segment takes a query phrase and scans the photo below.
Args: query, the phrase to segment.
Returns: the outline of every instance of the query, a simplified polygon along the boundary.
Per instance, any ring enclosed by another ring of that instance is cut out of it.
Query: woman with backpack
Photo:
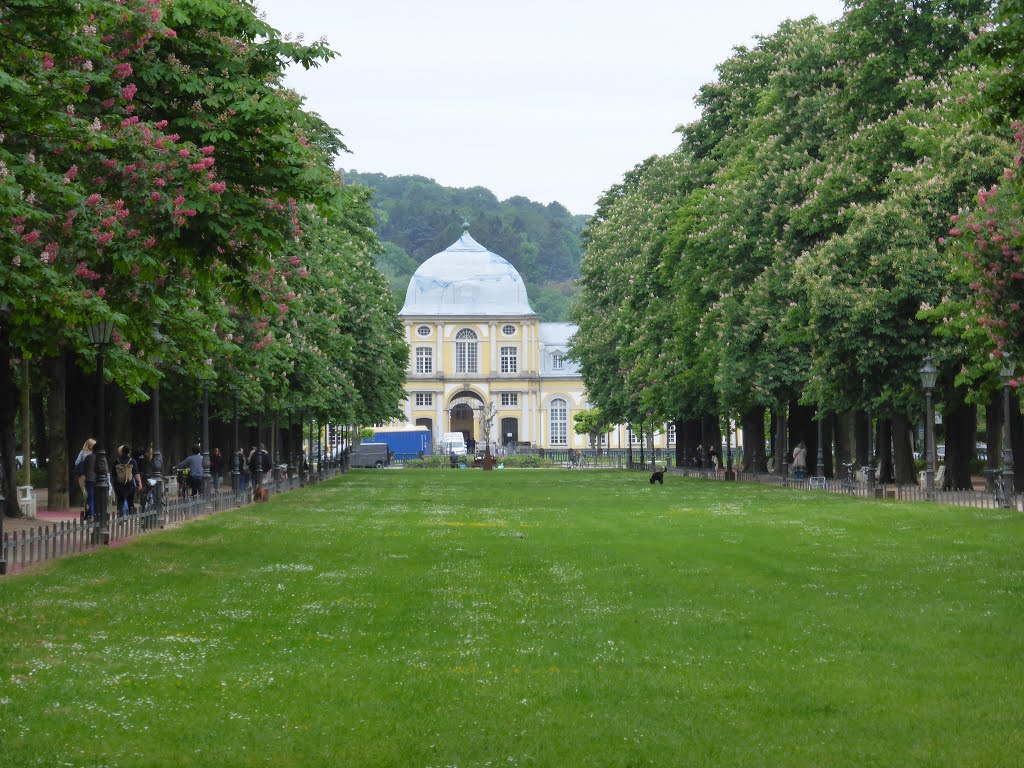
[[[113,468],[112,479],[118,514],[131,514],[135,512],[134,502],[135,490],[141,488],[141,476],[138,464],[132,456],[129,446],[121,445],[118,450],[118,457]]]

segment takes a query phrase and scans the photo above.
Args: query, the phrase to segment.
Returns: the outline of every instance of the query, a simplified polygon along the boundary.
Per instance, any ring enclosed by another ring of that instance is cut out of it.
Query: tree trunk
[[[892,451],[892,422],[890,418],[878,419],[876,441],[876,459],[879,463],[879,471],[876,479],[882,483],[890,482],[894,477],[894,465]]]
[[[676,433],[675,456],[675,466],[680,467],[685,466],[687,457],[684,436],[684,420],[677,418],[674,422]],[[292,446],[291,451],[294,451],[294,438],[289,434],[289,445]]]
[[[700,443],[700,421],[695,419],[689,419],[681,422],[682,428],[681,436],[682,438],[682,449],[686,466],[693,466],[697,452],[697,448]],[[679,440],[679,434],[676,439]]]
[[[95,374],[88,375],[77,365],[73,353],[67,351],[58,362],[65,379],[65,417],[67,441],[66,456],[72,462],[87,439],[96,437],[94,433],[95,389]],[[75,505],[83,502],[77,483],[71,487],[71,500]]]
[[[908,420],[906,414],[895,414],[892,418],[893,445],[896,482],[900,484],[916,484],[917,476],[908,426]]]
[[[31,459],[32,455],[31,438],[32,413],[31,404],[31,369],[30,362],[24,358],[21,363],[20,377],[21,381],[20,389],[21,401],[21,441],[22,467],[19,485],[32,486],[32,474]]]
[[[0,479],[6,517],[21,517],[17,496],[15,468],[15,441],[14,426],[16,389],[12,370],[8,321],[0,315],[0,460],[3,464],[0,468]]]
[[[718,414],[706,414],[702,419],[702,433],[704,437],[705,452],[713,446],[719,459],[719,467],[724,466],[724,457],[722,453],[723,438]]]
[[[1016,389],[1011,389],[1010,396],[1010,432],[1014,474],[1014,489],[1016,493],[1024,492],[1024,416],[1021,412],[1020,402]]]
[[[1001,390],[996,390],[990,397],[986,407],[986,439],[988,448],[987,452],[986,469],[993,470],[1000,466],[1002,445],[1001,435],[1002,419],[1002,395]]]
[[[48,396],[44,398],[43,394],[46,390],[46,384],[43,385],[43,392],[37,392],[32,399],[32,428],[34,440],[36,444],[36,459],[39,463],[40,468],[47,466],[50,454],[50,443],[49,430],[47,429],[48,421],[46,417],[46,404],[49,400]],[[44,376],[47,368],[43,366]]]
[[[950,387],[951,397],[944,401],[943,419],[946,435],[944,489],[968,489],[972,488],[971,473],[971,462],[975,455],[977,416],[976,407],[965,403],[964,391],[958,388]]]
[[[834,477],[834,437],[836,418],[832,413],[823,418],[821,426],[822,438],[821,446],[824,477]],[[815,423],[814,438],[814,453],[809,455],[809,463],[813,464],[816,473],[817,472],[818,458],[817,423]]]
[[[854,417],[852,412],[846,412],[834,416],[836,455],[837,466],[835,469],[837,477],[842,474],[841,464],[850,463],[851,457],[855,455],[854,450],[855,446],[853,425]]]
[[[773,463],[773,469],[776,474],[782,474],[784,463],[788,465],[786,439],[787,441],[787,424],[786,403],[781,403],[776,406],[776,432],[774,436]]]
[[[64,355],[45,361],[50,387],[48,402],[49,445],[50,449],[48,460],[48,508],[52,510],[68,509],[71,505],[69,490],[70,480],[70,462],[74,457],[68,444],[66,399],[67,377],[67,364]]]
[[[794,400],[789,407],[788,431],[789,437],[788,444],[791,457],[793,449],[802,441],[808,449],[808,467],[813,466],[816,460],[817,425],[814,419],[815,411],[813,407],[801,405]]]
[[[766,408],[762,406],[754,406],[742,415],[741,426],[743,433],[743,460],[742,471],[747,472],[763,472],[765,466],[763,454],[763,448],[765,441],[765,416]]]
[[[868,462],[869,423],[865,411],[856,411],[851,414],[853,419],[854,439],[854,443],[851,455],[855,456],[858,468],[866,467]]]

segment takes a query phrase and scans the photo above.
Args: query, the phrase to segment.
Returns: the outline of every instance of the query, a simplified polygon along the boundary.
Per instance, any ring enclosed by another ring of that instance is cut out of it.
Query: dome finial
[[[464,219],[463,224],[462,222],[462,227],[465,234],[469,234],[468,233],[470,226],[469,221]]]

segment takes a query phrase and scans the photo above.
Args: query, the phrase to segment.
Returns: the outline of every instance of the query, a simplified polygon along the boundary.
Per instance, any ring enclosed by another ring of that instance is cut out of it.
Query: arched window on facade
[[[455,363],[457,373],[478,373],[478,348],[477,335],[472,329],[461,329],[456,336]]]
[[[568,445],[567,436],[568,410],[567,403],[564,399],[556,398],[550,401],[549,408],[550,434],[550,444],[554,446]]]

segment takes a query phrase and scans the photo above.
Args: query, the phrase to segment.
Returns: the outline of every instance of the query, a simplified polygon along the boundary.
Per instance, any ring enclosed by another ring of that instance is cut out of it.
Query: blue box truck
[[[375,429],[372,441],[376,443],[386,443],[391,451],[395,460],[402,461],[419,458],[420,454],[427,456],[432,454],[432,432],[428,427],[422,426],[415,427]]]

